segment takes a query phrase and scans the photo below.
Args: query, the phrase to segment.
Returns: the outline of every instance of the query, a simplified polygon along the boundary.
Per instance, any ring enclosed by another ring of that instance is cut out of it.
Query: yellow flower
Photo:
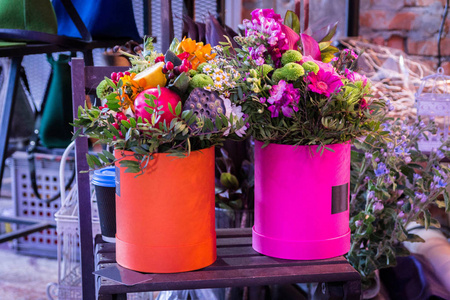
[[[192,64],[192,69],[196,70],[200,64],[212,59],[216,56],[216,53],[211,53],[212,49],[211,44],[203,45],[203,41],[198,43],[190,38],[185,38],[179,43],[178,50],[181,52],[189,52],[189,60]]]
[[[131,75],[125,75],[121,77],[122,85],[120,89],[122,90],[122,96],[118,95],[118,99],[120,100],[119,104],[125,109],[131,108],[134,113],[135,110],[134,105],[134,101],[137,95],[145,89],[146,82],[144,78],[138,81],[135,81],[134,78],[136,75],[136,73],[132,73]]]

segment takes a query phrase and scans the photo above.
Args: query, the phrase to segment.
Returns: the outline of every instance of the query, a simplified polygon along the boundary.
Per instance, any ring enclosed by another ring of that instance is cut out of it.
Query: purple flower
[[[425,203],[427,200],[427,196],[424,194],[419,192],[415,192],[415,198],[421,202],[421,203]]]
[[[413,178],[414,180],[418,180],[422,178],[421,175],[420,175],[416,173],[414,175],[413,173]]]
[[[397,203],[398,206],[402,206],[404,203],[404,201],[403,200],[399,200]]]
[[[298,107],[296,105],[299,100],[300,94],[299,90],[294,88],[292,84],[287,84],[284,80],[280,80],[278,84],[273,86],[270,91],[270,96],[267,100],[268,103],[273,104],[267,108],[271,113],[272,118],[278,117],[280,112],[286,117],[292,117],[294,111],[298,111]]]
[[[359,220],[355,221],[355,226],[358,227],[362,226],[363,225],[363,221],[362,220]]]
[[[447,184],[448,183],[444,181],[441,177],[434,175],[433,180],[435,184],[434,186],[436,186],[438,188],[445,188]]]
[[[442,159],[446,156],[445,155],[441,150],[437,150],[436,153],[437,158]]]
[[[402,211],[401,210],[398,214],[398,217],[401,219],[405,218],[405,213]]]
[[[367,194],[367,199],[369,200],[373,198],[375,194],[375,192],[373,191],[369,191]]]
[[[382,201],[376,201],[378,202],[374,202],[373,207],[373,211],[376,212],[382,211],[384,209],[384,205],[380,202]]]
[[[367,159],[371,159],[372,158],[372,154],[368,152],[365,153],[365,158]]]
[[[381,162],[381,163],[378,164],[377,168],[374,172],[377,177],[381,176],[385,174],[388,174],[389,172],[389,168],[388,170],[385,164]]]
[[[389,149],[392,149],[394,146],[395,145],[391,142],[390,141],[387,145],[388,150]]]
[[[338,93],[340,89],[343,85],[341,78],[336,72],[327,72],[321,69],[316,74],[310,71],[307,77],[307,81],[309,82],[308,87],[311,91],[324,95],[329,98],[332,93]]]

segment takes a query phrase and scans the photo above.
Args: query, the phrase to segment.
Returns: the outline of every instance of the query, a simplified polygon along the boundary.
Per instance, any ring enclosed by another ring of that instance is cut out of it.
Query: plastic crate
[[[54,220],[54,214],[59,210],[61,202],[59,198],[50,203],[46,203],[38,199],[33,190],[31,183],[28,156],[27,152],[16,152],[7,160],[11,170],[12,184],[12,197],[14,201],[15,216],[41,220]],[[57,154],[49,154],[35,153],[36,181],[41,198],[48,199],[59,193],[59,167],[61,160],[61,155]],[[21,254],[36,255],[45,257],[56,258],[57,254],[57,233],[55,229],[49,228],[15,240],[12,247]],[[66,174],[65,178],[70,178],[74,168],[74,158],[70,156],[67,160],[65,172]],[[17,225],[19,229],[24,225]]]

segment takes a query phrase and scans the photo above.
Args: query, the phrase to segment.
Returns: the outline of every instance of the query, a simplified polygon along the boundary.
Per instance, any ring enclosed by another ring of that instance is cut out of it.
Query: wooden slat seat
[[[103,277],[97,279],[97,292],[100,299],[107,299],[111,296],[135,292],[190,289],[247,286],[257,286],[279,284],[322,282],[330,282],[339,283],[343,288],[345,299],[360,299],[360,275],[350,265],[343,256],[324,260],[306,261],[279,259],[262,255],[254,251],[251,246],[251,229],[217,229],[217,261],[210,266],[196,271],[170,274],[151,274],[151,280],[131,286],[125,285]],[[115,258],[115,245],[102,242],[98,236],[96,248],[96,270],[109,267],[118,267]],[[121,269],[122,274],[135,271]]]

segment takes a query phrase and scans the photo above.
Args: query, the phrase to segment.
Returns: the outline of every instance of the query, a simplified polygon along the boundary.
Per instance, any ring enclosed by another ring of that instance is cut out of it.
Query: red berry
[[[119,129],[119,124],[115,122],[111,124],[114,128]]]
[[[181,66],[180,67],[180,72],[188,72],[189,70],[187,66],[183,65]]]
[[[118,78],[120,78],[124,76],[125,75],[121,72],[118,72],[120,73],[116,73],[118,74]]]
[[[168,69],[169,71],[173,69],[174,67],[173,63],[170,61],[169,60],[166,64],[167,71]]]
[[[175,68],[174,66],[173,72],[176,76],[180,75],[181,71],[180,72],[180,68],[181,67],[177,66]]]
[[[170,73],[168,76],[169,80],[170,80],[174,79],[176,75],[175,76],[174,72]]]
[[[155,63],[163,62],[165,58],[163,57],[165,56],[160,56],[155,59]]]
[[[116,72],[112,72],[110,78],[111,76],[111,80],[113,81],[117,81],[117,73]]]
[[[128,119],[124,113],[122,112],[120,112],[116,114],[116,117],[118,121],[126,120],[125,121]]]
[[[162,72],[163,74],[167,74],[168,72],[168,70],[165,65],[162,67]]]
[[[128,76],[132,74],[131,73],[127,71],[123,73]]]

